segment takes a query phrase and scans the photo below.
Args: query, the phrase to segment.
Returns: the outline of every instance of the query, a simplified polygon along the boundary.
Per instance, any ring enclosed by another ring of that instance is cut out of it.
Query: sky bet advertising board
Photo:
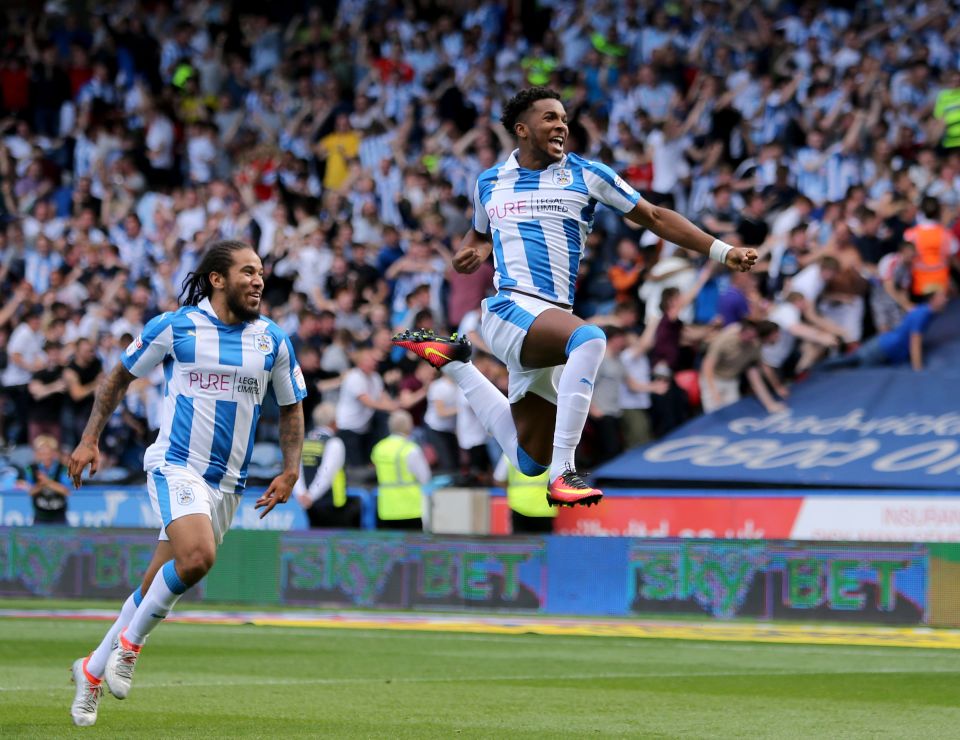
[[[474,610],[534,614],[631,615],[820,620],[904,624],[945,623],[931,620],[931,603],[952,623],[960,603],[960,578],[955,577],[960,546],[885,545],[706,540],[561,537],[481,538],[366,532],[318,532],[234,531],[227,536],[211,574],[187,596],[193,600],[347,608]],[[0,527],[0,597],[105,598],[121,600],[137,585],[157,541],[151,532]]]

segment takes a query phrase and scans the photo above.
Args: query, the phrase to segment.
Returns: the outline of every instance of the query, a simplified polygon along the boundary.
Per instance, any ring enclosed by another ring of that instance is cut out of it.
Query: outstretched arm
[[[260,515],[261,520],[279,503],[285,503],[289,498],[293,488],[300,476],[300,468],[304,433],[304,422],[302,402],[280,407],[279,432],[279,440],[283,461],[283,472],[274,479],[268,488],[255,504],[256,509],[263,507],[264,511]]]
[[[93,408],[80,441],[71,456],[68,467],[69,474],[78,489],[81,484],[81,476],[85,467],[90,464],[90,475],[97,473],[99,462],[99,439],[106,424],[123,398],[129,385],[136,378],[122,364],[118,364],[99,387],[95,395]]]
[[[729,247],[700,229],[679,213],[666,208],[656,206],[641,198],[630,212],[626,214],[627,218],[637,224],[649,229],[658,236],[687,249],[720,261],[718,256],[724,256],[723,262],[728,268],[744,272],[749,271],[757,261],[757,251],[751,248]]]

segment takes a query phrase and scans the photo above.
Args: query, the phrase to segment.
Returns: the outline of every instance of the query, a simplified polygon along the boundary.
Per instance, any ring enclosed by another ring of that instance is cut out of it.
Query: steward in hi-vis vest
[[[378,485],[377,513],[378,527],[396,529],[422,529],[423,495],[422,486],[431,479],[430,468],[419,445],[409,438],[413,425],[411,415],[405,411],[395,411],[389,416],[388,427],[391,434],[374,445],[371,458],[376,470]]]
[[[517,470],[504,455],[495,471],[494,478],[505,485],[508,502],[511,510],[512,530],[514,534],[527,533],[551,533],[553,529],[553,520],[557,515],[558,509],[549,505],[546,498],[547,488],[549,484],[549,470],[537,476],[528,476]]]
[[[333,424],[336,409],[330,404],[322,404],[314,410],[313,417],[315,428],[305,438],[303,447],[300,478],[293,491],[308,517],[311,528],[356,528],[360,527],[361,505],[359,499],[347,497],[346,475],[344,471],[345,453],[344,443],[336,435]]]

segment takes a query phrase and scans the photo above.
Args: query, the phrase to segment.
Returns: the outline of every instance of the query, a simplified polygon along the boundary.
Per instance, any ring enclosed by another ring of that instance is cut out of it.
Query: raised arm
[[[637,224],[649,229],[658,236],[668,241],[717,261],[722,261],[728,268],[743,272],[749,271],[757,261],[757,251],[751,248],[742,248],[726,245],[700,229],[679,213],[666,208],[656,206],[641,198],[630,212],[626,214],[627,218]]]

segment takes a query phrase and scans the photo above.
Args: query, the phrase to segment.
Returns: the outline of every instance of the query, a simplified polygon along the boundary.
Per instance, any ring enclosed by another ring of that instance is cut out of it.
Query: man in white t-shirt
[[[437,454],[437,459],[433,469],[437,472],[443,474],[456,472],[459,468],[459,448],[456,435],[456,417],[458,412],[457,399],[459,391],[454,381],[443,375],[439,375],[429,384],[427,394],[427,408],[423,420],[426,427],[426,438]],[[430,367],[428,364],[420,367]]]
[[[169,182],[173,172],[174,162],[174,141],[175,135],[174,128],[170,120],[161,112],[155,108],[151,108],[147,113],[146,118],[147,122],[145,143],[147,150],[147,157],[151,167],[154,171],[154,175],[159,176],[163,182]]]
[[[809,303],[802,293],[794,291],[777,303],[768,315],[768,320],[776,324],[780,330],[775,342],[762,346],[761,353],[765,373],[774,372],[781,381],[784,377],[787,363],[793,353],[798,341],[800,341],[800,355],[795,367],[795,373],[799,374],[805,372],[830,348],[839,345],[838,337],[804,322],[803,317],[809,310]]]
[[[5,392],[14,403],[15,413],[8,430],[12,443],[27,443],[27,427],[26,422],[29,417],[29,409],[31,401],[28,386],[35,372],[43,369],[45,362],[43,349],[44,337],[41,328],[42,307],[34,306],[27,314],[23,322],[16,327],[11,335],[7,345],[8,363],[2,374],[2,382]]]
[[[363,347],[356,353],[354,359],[355,367],[345,374],[336,408],[336,425],[339,437],[343,440],[346,451],[346,466],[351,467],[365,466],[369,461],[374,441],[373,417],[377,411],[390,413],[399,409],[406,409],[420,402],[427,395],[426,387],[416,392],[405,394],[399,402],[386,394],[382,378],[377,372],[377,364],[381,356],[375,348]]]
[[[803,269],[787,282],[785,289],[786,294],[795,292],[801,294],[805,301],[804,316],[810,324],[819,329],[842,338],[845,334],[842,328],[822,315],[817,308],[818,302],[825,289],[828,282],[836,276],[840,269],[838,261],[833,256],[824,256],[820,260],[809,265]]]

